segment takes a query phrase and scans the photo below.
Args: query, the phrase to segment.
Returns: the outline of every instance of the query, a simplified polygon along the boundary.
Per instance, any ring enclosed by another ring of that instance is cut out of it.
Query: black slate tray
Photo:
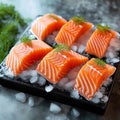
[[[107,103],[103,103],[97,104],[91,102],[84,99],[80,100],[70,97],[70,93],[68,92],[58,90],[60,89],[55,88],[50,92],[49,93],[45,91],[45,90],[44,86],[40,86],[28,83],[26,83],[19,79],[20,80],[13,80],[2,78],[0,78],[0,84],[5,87],[19,91],[31,94],[33,95],[42,97],[48,100],[51,100],[59,102],[65,104],[80,108],[92,112],[103,115],[106,109],[109,102],[109,100]],[[120,64],[117,65],[117,70],[114,75],[113,77],[113,81],[111,85],[110,85],[108,89],[109,89],[109,92],[108,95],[110,101],[110,97],[114,84],[115,84],[115,80],[116,82],[120,77],[119,72],[120,74]]]
[[[16,79],[9,79],[8,77],[4,77],[0,76],[0,84],[5,87],[19,91],[31,94],[33,95],[42,97],[48,100],[51,100],[56,101],[61,103],[70,105],[76,107],[92,112],[103,115],[106,109],[110,99],[113,87],[115,83],[119,78],[120,80],[120,74],[119,76],[120,70],[120,63],[116,63],[118,64],[114,65],[118,68],[117,69],[114,75],[112,76],[113,80],[112,82],[107,89],[108,89],[108,93],[107,95],[109,99],[107,103],[100,103],[96,104],[92,102],[88,101],[84,99],[77,99],[70,97],[70,93],[66,91],[61,91],[60,89],[56,88],[55,88],[50,92],[46,92],[45,90],[45,86],[40,86],[36,84],[32,84],[24,82],[20,79],[14,80]],[[29,31],[30,26],[29,26],[22,35],[23,36],[24,34],[28,34],[28,29]],[[1,76],[1,72],[0,74]],[[2,67],[2,64],[1,65]]]

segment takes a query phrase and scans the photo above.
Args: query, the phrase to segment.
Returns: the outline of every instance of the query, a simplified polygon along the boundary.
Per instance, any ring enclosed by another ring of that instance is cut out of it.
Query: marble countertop
[[[15,0],[0,0],[0,2],[11,4],[15,5],[16,9],[22,14],[24,18],[35,18],[37,15],[42,14],[40,15],[47,13],[55,13],[60,15],[68,19],[73,16],[75,15],[79,15],[83,16],[89,21],[95,23],[93,24],[102,23],[100,22],[106,23],[111,26],[114,30],[120,31],[120,16],[118,15],[120,12],[120,7],[119,9],[120,4],[119,0],[105,0],[107,1],[101,0],[91,0],[93,1],[85,0],[35,0],[29,0],[29,2],[24,0],[17,1]],[[48,117],[51,116],[51,120],[55,120],[58,118],[57,117],[52,118],[52,114],[49,110],[49,108],[51,101],[47,100],[42,101],[40,105],[39,106],[31,107],[26,103],[21,103],[15,100],[15,95],[18,91],[11,90],[6,88],[0,87],[0,120],[49,120]],[[70,113],[67,113],[67,118],[65,119],[69,118],[71,120],[119,120],[120,118],[120,75],[119,77],[115,84],[113,91],[111,95],[111,98],[106,111],[104,115],[102,116],[89,112],[79,109],[80,115],[78,118],[74,118],[70,116]],[[70,106],[66,106],[67,109]],[[62,111],[60,114],[63,115]]]

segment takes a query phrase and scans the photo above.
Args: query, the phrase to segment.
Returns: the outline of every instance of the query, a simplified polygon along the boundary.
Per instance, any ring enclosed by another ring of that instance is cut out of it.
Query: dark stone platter
[[[90,101],[88,101],[83,98],[77,99],[73,98],[70,96],[70,92],[64,90],[64,91],[59,89],[55,87],[51,92],[46,92],[45,89],[45,85],[50,84],[50,83],[47,82],[46,84],[42,86],[36,85],[38,84],[33,84],[26,82],[19,78],[11,78],[5,75],[4,76],[4,71],[1,69],[0,70],[0,83],[2,86],[17,90],[18,91],[24,92],[30,94],[37,96],[43,97],[44,98],[48,100],[56,101],[61,103],[70,105],[76,107],[81,108],[88,111],[100,114],[104,114],[105,111],[109,102],[109,99],[107,103],[102,102],[98,103],[97,104]],[[115,65],[117,69],[115,73],[112,77],[113,80],[111,84],[107,87],[106,94],[108,97],[110,99],[113,87],[115,83],[119,78],[118,78],[120,66],[120,63],[116,64]],[[32,26],[28,26],[21,36],[21,37],[25,35],[29,36],[33,33],[30,32],[30,27]],[[6,67],[4,60],[0,65],[1,68],[5,67]],[[54,44],[51,44],[52,48]],[[40,16],[42,15],[39,15],[36,17]]]

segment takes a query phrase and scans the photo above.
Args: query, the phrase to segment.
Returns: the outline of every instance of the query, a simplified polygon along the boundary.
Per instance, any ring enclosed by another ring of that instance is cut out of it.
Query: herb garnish
[[[65,51],[69,51],[70,49],[70,47],[65,44],[59,44],[55,46],[55,51],[58,52]]]
[[[29,37],[24,35],[20,40],[22,40],[20,41],[27,44],[31,42],[31,39]]]
[[[97,29],[104,32],[105,31],[109,31],[111,28],[107,25],[98,24],[97,27]]]
[[[75,23],[75,24],[79,25],[78,24],[86,22],[86,20],[81,16],[75,16],[71,18]]]
[[[14,6],[0,3],[0,64],[2,61],[8,53],[12,46],[16,43],[17,37],[17,36],[25,26],[26,24],[25,20],[22,18],[20,14],[16,11]]]
[[[96,61],[97,65],[104,67],[106,64],[104,61],[98,58],[95,58],[95,63]]]

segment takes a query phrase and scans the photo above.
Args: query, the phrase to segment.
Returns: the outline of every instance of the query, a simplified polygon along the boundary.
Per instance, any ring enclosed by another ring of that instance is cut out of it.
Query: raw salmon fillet
[[[6,64],[13,72],[16,77],[19,74],[23,71],[30,67],[32,65],[37,61],[43,58],[46,54],[52,50],[52,47],[51,47],[42,41],[38,40],[32,40],[30,44],[29,45],[24,43],[21,43],[13,47],[9,54],[8,55],[5,62],[6,62]]]
[[[79,38],[87,31],[91,29],[93,25],[92,23],[86,22],[78,24],[77,24],[72,20],[68,21],[65,25],[64,24],[58,33],[55,39],[55,40],[59,45],[59,43],[63,43],[69,46],[73,45],[73,43],[75,43],[78,39]]]
[[[84,97],[88,100],[92,99],[95,94],[101,86],[104,81],[108,78],[115,72],[116,68],[110,65],[106,64],[104,66],[100,65],[97,62],[96,64],[96,60],[97,59],[93,58],[92,59],[88,61],[85,65],[83,65],[78,74],[76,78],[75,85],[75,89],[77,89],[80,95],[82,95]]]
[[[40,40],[43,40],[50,34],[54,31],[59,30],[67,21],[63,18],[55,14],[45,14],[45,15],[36,19],[33,23],[31,27],[31,30],[34,35]]]
[[[38,65],[36,71],[37,69],[38,73],[45,77],[48,81],[54,84],[58,83],[60,80],[62,78],[73,68],[77,66],[81,66],[83,64],[88,61],[88,58],[76,53],[71,50],[70,51],[66,51],[56,52],[55,49],[53,50],[44,57]]]
[[[116,32],[112,31],[101,31],[97,29],[96,29],[88,41],[86,46],[86,50],[85,51],[89,54],[93,55],[99,58],[103,58],[107,50],[107,49],[109,46],[111,39],[115,37],[116,36]]]

